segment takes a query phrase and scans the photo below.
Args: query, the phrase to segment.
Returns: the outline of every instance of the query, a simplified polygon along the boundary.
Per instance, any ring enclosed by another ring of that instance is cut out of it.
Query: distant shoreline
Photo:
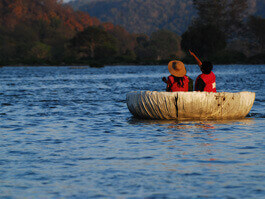
[[[72,69],[82,69],[93,68],[97,68],[121,66],[141,66],[167,66],[167,63],[163,63],[165,64],[107,64],[103,66],[99,67],[95,67],[87,65],[72,64],[58,65],[46,65],[48,64],[42,65],[21,65],[23,64],[15,65],[8,65],[0,66],[0,68],[9,67],[68,67]],[[265,65],[265,63],[256,64],[254,63],[231,63],[229,64],[214,64],[215,66],[222,65],[257,65],[255,66],[262,65],[260,66]],[[195,63],[186,63],[184,62],[185,65],[198,65]]]

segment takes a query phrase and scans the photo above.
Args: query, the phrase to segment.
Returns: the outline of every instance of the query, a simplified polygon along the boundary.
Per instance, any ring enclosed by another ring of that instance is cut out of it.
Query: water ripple
[[[183,199],[196,198],[264,198],[264,159],[265,147],[264,120],[265,116],[264,81],[265,66],[240,65],[230,66],[214,66],[217,79],[218,91],[236,92],[241,91],[256,91],[256,100],[247,118],[240,120],[210,121],[182,121],[140,120],[133,117],[128,110],[126,104],[126,93],[135,90],[150,90],[163,91],[165,86],[160,77],[169,75],[167,66],[109,66],[98,69],[93,68],[77,69],[73,70],[68,67],[7,67],[1,68],[0,79],[1,83],[0,92],[0,130],[1,134],[0,149],[0,198],[179,198]],[[198,67],[194,65],[186,65],[188,75],[194,79],[200,72]]]

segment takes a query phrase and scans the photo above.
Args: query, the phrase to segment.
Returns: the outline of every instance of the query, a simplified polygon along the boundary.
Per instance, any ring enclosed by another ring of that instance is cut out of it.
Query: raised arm
[[[200,68],[202,64],[202,63],[199,58],[194,54],[196,53],[193,53],[190,49],[189,52],[196,60]]]

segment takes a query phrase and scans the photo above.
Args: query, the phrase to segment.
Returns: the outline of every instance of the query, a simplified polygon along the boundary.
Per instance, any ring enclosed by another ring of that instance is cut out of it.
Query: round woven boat
[[[236,93],[222,92],[215,93],[205,92],[168,92],[146,91],[135,91],[127,94],[126,98],[127,104],[129,110],[135,117],[145,119],[175,119],[179,120],[202,119],[237,119],[244,118],[250,111],[253,105],[255,98],[255,92],[240,92]]]

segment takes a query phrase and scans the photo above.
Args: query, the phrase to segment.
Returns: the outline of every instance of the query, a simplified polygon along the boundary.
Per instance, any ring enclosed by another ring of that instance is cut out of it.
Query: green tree
[[[28,52],[34,44],[34,42],[39,39],[38,38],[36,31],[31,27],[26,25],[27,24],[17,24],[13,29],[9,29],[5,28],[4,27],[0,28],[0,54],[1,60],[5,60],[6,64],[11,63],[23,63],[27,57]]]
[[[226,47],[226,39],[225,34],[216,27],[212,25],[204,25],[200,26],[190,27],[182,36],[181,46],[183,50],[187,51],[186,52],[190,49],[197,52],[199,55],[205,57],[203,58],[208,58],[218,52],[222,50]]]
[[[262,64],[264,64],[265,62],[265,34],[264,36],[265,28],[265,18],[263,18],[255,16],[250,16],[247,23],[249,28],[249,36],[248,41],[251,45],[252,48],[250,49],[252,53],[249,57],[248,59],[249,63]]]
[[[265,18],[258,17],[254,16],[250,16],[248,20],[248,25],[252,34],[254,35],[254,42],[262,49],[260,50],[265,50]],[[253,39],[252,40],[253,42]]]
[[[30,60],[32,60],[34,62],[40,63],[50,60],[51,56],[51,47],[47,45],[40,42],[35,42],[34,46],[33,46],[29,52],[29,56]]]
[[[198,16],[195,22],[196,24],[207,25],[211,25],[216,27],[220,30],[224,32],[230,38],[238,36],[244,28],[244,21],[248,15],[248,0],[193,0],[193,4],[195,8],[196,8],[198,12]]]
[[[117,43],[115,38],[107,32],[101,28],[97,27],[89,27],[84,30],[84,31],[77,33],[77,34],[71,41],[70,48],[72,48],[75,52],[78,60],[90,60],[109,61],[116,57],[117,53]]]
[[[126,31],[125,29],[119,26],[117,26],[107,32],[116,38],[117,50],[118,50],[117,55],[117,61],[124,62],[129,61],[127,62],[132,62],[136,57],[134,50],[136,43],[136,41],[135,36]]]
[[[69,27],[64,24],[62,20],[57,17],[53,17],[54,18],[51,18],[49,24],[47,21],[41,20],[37,20],[33,22],[33,24],[35,28],[35,30],[38,34],[38,41],[47,45],[51,47],[51,60],[54,62],[61,62],[64,60],[66,48],[65,49],[65,45],[68,41],[70,37],[71,39],[74,35],[76,33],[69,28]]]
[[[180,57],[180,53],[181,49],[180,44],[180,38],[176,33],[166,30],[160,30],[151,34],[150,41],[151,45],[157,50],[157,59],[160,60],[165,60],[169,59],[173,57]]]
[[[136,38],[137,44],[135,48],[136,59],[141,62],[148,62],[152,60],[152,61],[157,59],[158,55],[158,51],[157,50],[153,44],[151,44],[150,39],[147,35],[143,34],[138,34]]]

